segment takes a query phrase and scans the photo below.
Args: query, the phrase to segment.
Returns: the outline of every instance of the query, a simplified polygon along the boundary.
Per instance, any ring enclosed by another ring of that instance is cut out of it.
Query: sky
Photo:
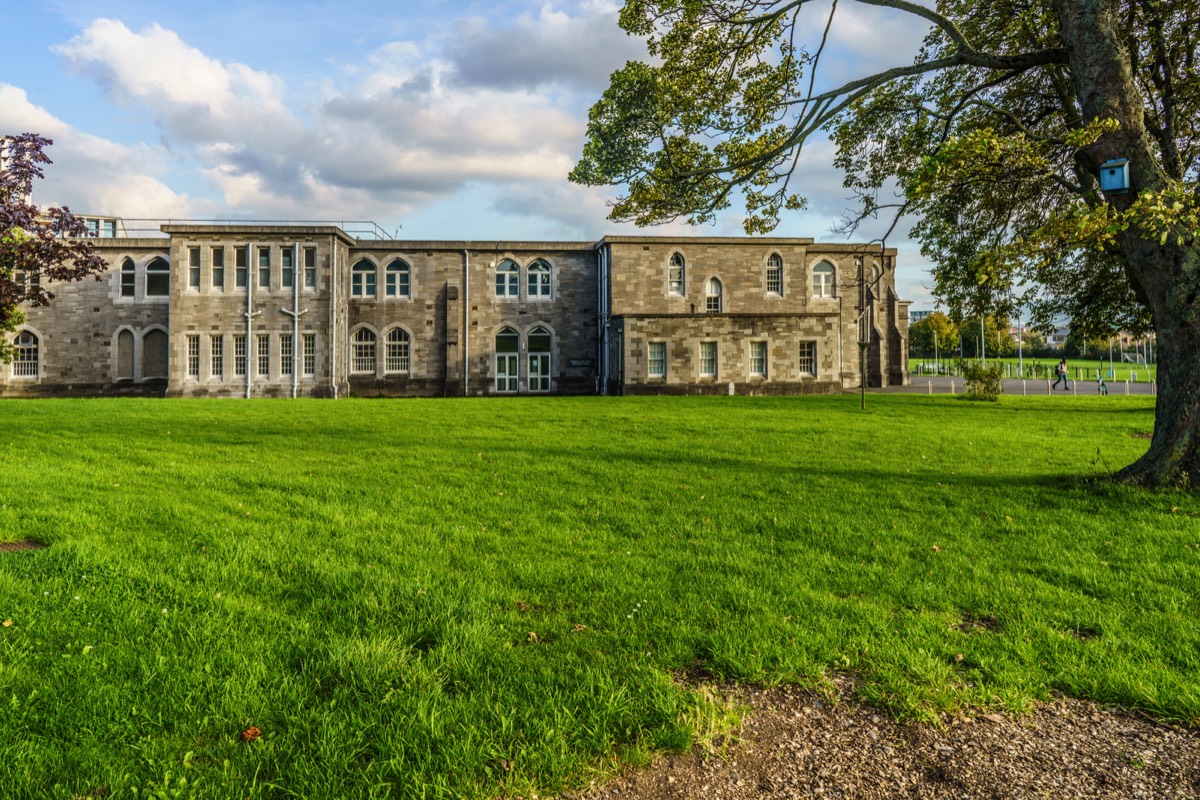
[[[587,111],[625,60],[645,59],[644,45],[618,28],[616,0],[338,0],[210,0],[194,4],[124,0],[0,0],[5,7],[5,43],[0,49],[0,135],[33,131],[54,139],[47,179],[35,186],[34,201],[87,213],[139,218],[372,221],[398,239],[500,239],[589,241],[638,229],[606,219],[614,187],[577,187],[566,179],[585,141]],[[845,1],[839,5],[817,86],[829,86],[912,60],[927,27],[907,15]],[[793,186],[809,200],[806,212],[787,212],[773,235],[846,241],[832,230],[850,204],[828,140],[808,144]],[[928,267],[902,224],[887,242],[899,249],[897,285],[915,309],[932,307]],[[736,204],[713,225],[692,228],[681,222],[644,230],[644,234],[741,235],[742,215]],[[829,7],[818,4],[806,18],[815,43]],[[881,225],[854,238],[881,236]]]

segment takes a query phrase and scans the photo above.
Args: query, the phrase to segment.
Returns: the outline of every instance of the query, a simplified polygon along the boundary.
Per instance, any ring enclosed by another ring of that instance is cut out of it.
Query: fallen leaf
[[[256,727],[250,726],[241,733],[241,740],[244,742],[251,742],[257,740],[262,736],[262,732]]]
[[[933,552],[941,552],[941,548],[939,546],[935,545],[931,548]]]
[[[963,662],[965,657],[962,653],[957,653],[955,656],[955,662],[957,663],[961,663]]]
[[[576,623],[573,627],[573,631],[577,633],[587,630],[587,626],[582,624]]]
[[[529,642],[534,643],[538,643],[539,639],[538,635],[534,632],[530,631],[527,636]]]
[[[519,611],[523,612],[527,612],[530,610],[530,606],[526,602],[518,600],[516,603],[516,607]]]
[[[0,625],[6,628],[13,625],[13,619],[5,619]]]

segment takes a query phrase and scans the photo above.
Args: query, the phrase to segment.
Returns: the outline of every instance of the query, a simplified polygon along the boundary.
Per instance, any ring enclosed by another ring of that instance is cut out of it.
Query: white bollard
[[[735,396],[735,384],[731,380],[728,384],[728,396]]]
[[[1077,395],[1077,385],[1078,381],[1077,380],[1072,382],[1072,395],[1075,396]]]
[[[955,394],[955,381],[951,379],[950,386],[950,392],[952,395]]]
[[[1127,397],[1128,396],[1129,392],[1129,381],[1125,381],[1123,385],[1124,385],[1124,393]]]
[[[1024,380],[1022,380],[1022,394],[1023,396],[1027,396],[1027,382]]]
[[[1149,383],[1151,391],[1151,396],[1156,396],[1157,392],[1157,385],[1156,381],[1152,380]]]
[[[1047,380],[1046,383],[1047,389],[1047,393],[1048,395],[1052,394],[1052,388],[1051,381]]]
[[[928,381],[928,394],[932,395],[933,393],[933,386],[932,381]]]

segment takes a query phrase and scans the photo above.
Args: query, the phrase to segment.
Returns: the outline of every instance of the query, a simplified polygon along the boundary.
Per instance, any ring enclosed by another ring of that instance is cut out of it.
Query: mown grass
[[[672,677],[695,669],[738,682],[819,684],[832,672],[856,672],[863,699],[921,719],[968,707],[1021,708],[1056,691],[1142,708],[1168,719],[1200,723],[1200,505],[1191,494],[1131,491],[1096,480],[1140,455],[1153,422],[1152,398],[1005,398],[997,405],[921,396],[878,396],[862,414],[855,398],[623,398],[402,401],[10,401],[0,406],[0,452],[6,475],[0,510],[0,540],[33,536],[50,548],[0,556],[0,678],[0,796],[41,797],[172,789],[194,797],[493,797],[505,793],[542,794],[585,783],[620,759],[638,762],[655,750],[684,748],[722,712]],[[263,736],[246,744],[239,734],[253,725]]]

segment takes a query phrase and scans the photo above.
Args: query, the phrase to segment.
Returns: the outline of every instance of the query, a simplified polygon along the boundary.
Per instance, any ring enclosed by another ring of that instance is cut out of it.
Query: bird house
[[[1100,168],[1101,189],[1106,193],[1120,193],[1129,191],[1130,187],[1129,172],[1129,159],[1116,159],[1104,162]]]

